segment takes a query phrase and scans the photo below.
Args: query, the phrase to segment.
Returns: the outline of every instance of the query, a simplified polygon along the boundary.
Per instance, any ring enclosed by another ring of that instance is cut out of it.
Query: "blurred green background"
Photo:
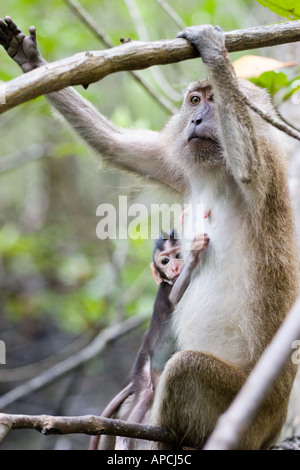
[[[102,202],[117,205],[118,195],[127,195],[129,203],[142,202],[146,204],[179,201],[176,196],[163,190],[159,191],[132,176],[106,167],[54,117],[45,99],[41,97],[0,115],[0,339],[5,340],[7,348],[7,364],[0,366],[0,394],[4,393],[32,375],[21,374],[24,366],[48,358],[88,331],[93,335],[106,326],[137,314],[150,317],[156,290],[149,268],[153,244],[152,240],[98,240],[96,236],[97,217],[96,210]],[[125,339],[90,364],[49,388],[21,400],[2,411],[29,413],[81,414],[98,411],[112,393],[120,388],[127,375],[142,334],[142,328],[129,339]],[[40,50],[46,61],[53,61],[87,50],[102,49],[103,45],[75,14],[64,0],[11,0],[0,5],[0,17],[10,15],[25,33],[30,25],[36,25]],[[156,0],[82,0],[81,4],[114,44],[118,46],[120,37],[145,40],[155,40],[175,37],[181,28]],[[161,129],[169,114],[126,72],[109,76],[85,90],[81,87],[76,88],[119,126]],[[282,20],[253,0],[202,0],[173,0],[170,4],[185,26],[203,23],[220,24],[224,30],[244,28]],[[139,73],[172,106],[179,106],[183,88],[188,82],[206,74],[200,60],[194,60],[170,66],[156,67]],[[33,432],[25,431],[11,434],[4,446],[8,448],[85,448],[88,438],[41,438]],[[1,48],[0,80],[7,81],[21,74],[20,70]],[[279,47],[276,53],[279,59],[287,60],[287,50]],[[15,367],[22,368],[11,376],[11,381],[7,372]],[[275,55],[274,49],[257,52],[270,56]],[[243,54],[232,54],[233,60]],[[43,369],[37,367],[36,374]]]

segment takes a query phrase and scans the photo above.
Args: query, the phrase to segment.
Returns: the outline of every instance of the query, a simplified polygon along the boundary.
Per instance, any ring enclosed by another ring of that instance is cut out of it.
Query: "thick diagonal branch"
[[[170,64],[198,57],[197,51],[186,41],[182,39],[175,39],[152,42],[130,42],[108,50],[100,51],[83,52],[62,60],[48,64],[10,81],[0,86],[0,102],[6,101],[0,105],[0,114],[24,102],[50,92],[59,90],[70,85],[86,84],[95,82],[110,74],[123,71],[142,69],[155,65]],[[229,52],[245,50],[299,41],[300,37],[300,20],[291,22],[251,28],[225,33],[226,45]]]
[[[62,416],[36,415],[38,416],[30,415],[0,414],[0,445],[10,430],[17,429],[35,429],[45,435],[52,434],[63,434],[82,433],[90,435],[95,435],[104,434],[118,436],[122,436],[161,442],[170,443],[174,442],[174,437],[171,432],[166,429],[161,427],[137,424],[114,419],[110,419],[91,415],[70,417]]]
[[[300,334],[300,296],[296,303],[280,328],[272,341],[265,351],[244,385],[228,409],[219,419],[216,427],[209,439],[204,449],[209,450],[230,450],[239,448],[239,444],[255,418],[266,397],[288,361],[291,360],[291,349],[294,341],[298,339]]]

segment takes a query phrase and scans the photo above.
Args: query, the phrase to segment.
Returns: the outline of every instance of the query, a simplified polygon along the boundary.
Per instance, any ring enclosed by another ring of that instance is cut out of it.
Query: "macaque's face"
[[[181,246],[177,244],[175,246],[170,240],[166,240],[163,251],[157,250],[154,257],[155,263],[158,268],[165,277],[169,280],[173,281],[177,279],[181,272],[184,266],[184,262],[182,258],[181,251]]]
[[[190,85],[186,91],[181,110],[179,114],[184,123],[183,136],[183,140],[182,144],[184,148],[184,152],[190,160],[191,156],[193,160],[200,161],[212,164],[219,163],[223,160],[223,148],[220,134],[218,116],[212,88],[208,81],[203,82],[195,82]]]

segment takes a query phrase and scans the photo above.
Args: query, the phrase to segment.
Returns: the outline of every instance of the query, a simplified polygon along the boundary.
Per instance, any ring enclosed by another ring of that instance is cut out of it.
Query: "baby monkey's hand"
[[[192,243],[191,242],[190,253],[191,253],[190,257],[190,261],[191,263],[196,265],[198,263],[199,259],[200,253],[204,251],[208,248],[210,240],[207,234],[198,234],[194,239]]]

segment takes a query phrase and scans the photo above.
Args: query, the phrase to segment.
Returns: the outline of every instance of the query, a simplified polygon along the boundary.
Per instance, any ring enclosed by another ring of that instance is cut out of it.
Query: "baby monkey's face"
[[[174,241],[166,240],[162,251],[157,250],[154,257],[155,262],[156,266],[162,277],[168,280],[173,281],[177,279],[181,272],[184,266],[184,262],[182,258],[181,251],[181,245],[177,242],[174,246]]]

